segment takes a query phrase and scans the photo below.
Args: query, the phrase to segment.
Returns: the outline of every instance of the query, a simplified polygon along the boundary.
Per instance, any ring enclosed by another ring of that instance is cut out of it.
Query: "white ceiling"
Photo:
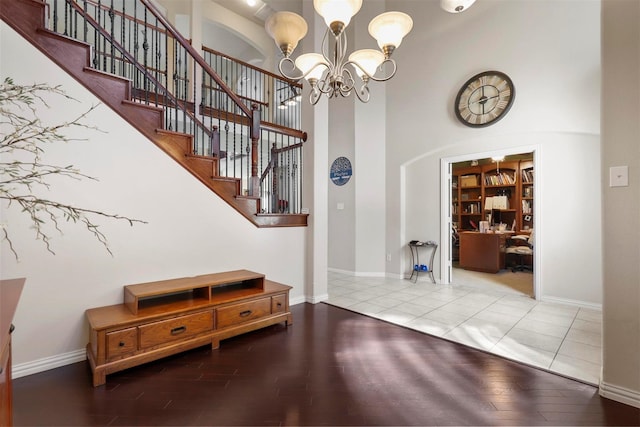
[[[301,6],[301,0],[255,0],[255,6],[249,6],[246,0],[210,0],[236,13],[262,26],[267,17],[275,11],[287,10],[299,13]]]

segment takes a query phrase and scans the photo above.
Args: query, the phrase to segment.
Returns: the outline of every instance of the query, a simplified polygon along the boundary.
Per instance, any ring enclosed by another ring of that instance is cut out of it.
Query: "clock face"
[[[511,80],[506,74],[496,71],[488,71],[476,75],[467,81],[459,91],[455,101],[455,113],[459,120],[464,124],[471,127],[482,127],[490,125],[497,122],[508,112],[512,105],[515,97],[515,89]]]

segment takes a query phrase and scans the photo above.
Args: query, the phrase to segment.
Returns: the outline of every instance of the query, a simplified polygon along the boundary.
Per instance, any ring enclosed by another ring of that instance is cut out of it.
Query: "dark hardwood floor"
[[[219,351],[205,347],[108,376],[106,385],[93,388],[87,361],[14,380],[14,424],[20,426],[83,425],[152,425],[156,426],[221,425],[601,425],[640,425],[640,410],[600,397],[595,387],[510,361],[454,343],[324,304],[292,306],[294,324],[289,327],[278,325],[222,342]]]

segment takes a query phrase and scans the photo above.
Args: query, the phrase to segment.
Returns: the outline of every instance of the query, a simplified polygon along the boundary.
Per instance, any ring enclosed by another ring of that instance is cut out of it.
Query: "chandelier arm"
[[[317,86],[313,86],[310,92],[309,97],[309,101],[311,105],[316,105],[321,97],[322,93],[317,88]]]
[[[351,72],[348,68],[343,68],[342,75],[344,76],[343,81],[339,88],[340,92],[346,97],[356,86],[356,82]]]
[[[390,58],[386,58],[378,67],[380,70],[384,65],[388,63],[392,65],[392,71],[389,75],[382,77],[376,77],[368,73],[354,61],[348,61],[345,65],[349,64],[360,69],[363,73],[365,75],[371,80],[378,82],[383,82],[391,79],[395,74],[397,70],[397,66],[395,60]]]
[[[319,93],[328,95],[331,98],[333,95],[334,89],[333,87],[327,79],[330,76],[326,76],[324,79],[320,80],[316,83],[316,88]]]
[[[329,71],[332,72],[331,67],[333,63],[333,62],[330,58],[329,42],[328,38],[330,33],[330,29],[327,29],[324,34],[321,46],[321,52],[324,59],[328,65],[329,67]]]
[[[355,90],[354,92],[355,92],[357,97],[361,102],[366,103],[369,101],[370,97],[370,91],[368,87],[367,82],[363,82],[363,84],[359,90]]]
[[[282,69],[282,65],[287,62],[291,64],[292,68],[297,69],[294,61],[287,57],[282,58],[279,64],[279,71],[285,78],[296,81],[296,82],[306,78],[310,74],[317,68],[327,64],[318,63],[315,65],[305,73],[297,74],[299,75],[289,75]],[[321,80],[322,81],[325,79]]]
[[[288,66],[293,72],[297,69],[293,60],[289,57],[285,57],[280,60],[278,65],[279,73],[286,78],[291,80],[298,81],[306,76],[303,74],[294,75],[288,74],[283,68],[283,64],[288,64]]]
[[[348,61],[344,61],[347,56],[347,45],[346,32],[342,32],[336,39],[336,54],[335,63],[336,73],[342,74],[342,70]]]

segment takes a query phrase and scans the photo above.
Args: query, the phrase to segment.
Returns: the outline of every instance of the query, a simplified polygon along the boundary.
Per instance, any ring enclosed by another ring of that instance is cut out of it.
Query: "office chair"
[[[460,245],[458,232],[456,228],[457,227],[452,226],[452,231],[451,235],[452,239],[452,261],[459,261],[459,253]]]
[[[514,236],[509,239],[509,245],[506,249],[506,254],[514,254],[517,258],[517,264],[512,267],[512,272],[530,270],[528,271],[533,271],[533,257],[532,260],[532,265],[524,264],[525,256],[533,256],[534,232],[532,229],[530,235],[518,235]]]

